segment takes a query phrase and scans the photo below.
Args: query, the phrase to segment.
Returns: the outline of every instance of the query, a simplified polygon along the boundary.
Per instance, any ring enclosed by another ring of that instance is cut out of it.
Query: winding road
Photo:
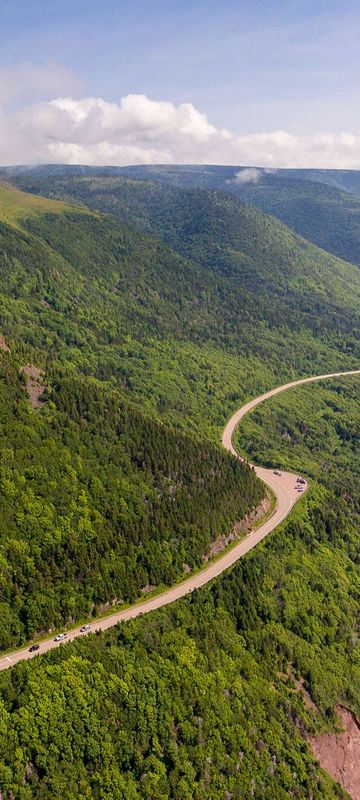
[[[286,472],[275,474],[273,470],[255,466],[256,475],[271,488],[277,500],[273,514],[256,529],[248,534],[243,540],[199,572],[189,577],[180,583],[156,596],[91,622],[90,632],[99,629],[103,631],[115,625],[119,622],[131,619],[169,604],[203,586],[231,566],[254,547],[281,523],[288,515],[294,505],[301,496],[296,485],[296,475]],[[232,440],[235,429],[244,416],[262,402],[284,391],[303,384],[339,377],[359,375],[360,369],[343,372],[338,372],[296,380],[273,389],[245,404],[230,419],[223,432],[222,441],[223,446],[237,457],[239,456],[233,445]],[[59,646],[60,642],[54,642],[54,635],[40,643],[39,649],[35,654],[29,652],[29,646],[12,652],[0,657],[0,670],[6,669],[21,661],[35,657]],[[66,642],[72,641],[76,638],[85,635],[78,626],[67,633]],[[308,488],[305,481],[304,489]]]

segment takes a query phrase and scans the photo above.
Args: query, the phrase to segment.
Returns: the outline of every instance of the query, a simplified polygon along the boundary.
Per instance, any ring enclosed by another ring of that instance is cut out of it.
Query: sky
[[[64,0],[0,0],[1,47],[0,52],[0,163],[81,163],[86,164],[189,163],[233,164],[280,167],[360,168],[360,47],[360,0],[220,0]]]

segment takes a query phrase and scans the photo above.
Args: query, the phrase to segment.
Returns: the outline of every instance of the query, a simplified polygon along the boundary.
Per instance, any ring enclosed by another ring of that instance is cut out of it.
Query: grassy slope
[[[66,204],[59,201],[50,202],[44,197],[32,195],[29,196],[4,182],[0,182],[0,216],[3,221],[14,223],[21,219],[40,216],[47,212],[56,213],[62,213],[66,208]]]

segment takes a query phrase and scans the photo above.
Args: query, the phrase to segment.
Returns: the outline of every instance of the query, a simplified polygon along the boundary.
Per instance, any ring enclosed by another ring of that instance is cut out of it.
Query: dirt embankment
[[[0,349],[7,352],[10,352],[10,349],[6,343],[5,338],[2,336],[0,336]]]
[[[23,371],[26,376],[27,386],[27,390],[32,408],[37,409],[41,407],[43,403],[42,396],[46,388],[43,384],[43,371],[31,364],[29,364],[23,367]]]
[[[223,551],[227,546],[229,544],[242,536],[251,532],[258,521],[269,512],[271,504],[270,496],[266,495],[260,505],[255,509],[246,517],[237,523],[229,534],[217,538],[211,545],[208,552],[203,560],[206,562]]]
[[[339,706],[337,710],[339,721],[340,732],[322,734],[322,735],[310,738],[310,746],[321,767],[331,775],[349,794],[353,800],[360,800],[360,723],[353,714],[343,707]]]

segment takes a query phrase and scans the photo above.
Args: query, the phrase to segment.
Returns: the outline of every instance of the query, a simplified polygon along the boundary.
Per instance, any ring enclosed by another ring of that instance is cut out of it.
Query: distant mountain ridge
[[[170,188],[187,189],[215,189],[234,194],[245,202],[276,216],[305,238],[322,248],[341,258],[360,265],[360,171],[328,170],[289,170],[285,169],[271,170],[254,167],[188,166],[174,165],[93,168],[95,167],[50,165],[38,167],[17,167],[0,170],[0,174],[28,191],[49,192],[51,182],[62,180],[88,179],[107,180],[125,178],[161,184],[167,192]]]
[[[320,169],[270,168],[254,165],[235,165],[231,166],[215,165],[180,165],[176,164],[168,165],[93,166],[85,165],[44,164],[42,165],[17,165],[6,167],[0,167],[0,174],[9,179],[23,176],[44,177],[52,177],[63,175],[70,177],[84,175],[130,176],[146,180],[155,179],[185,188],[199,186],[201,180],[203,188],[223,188],[224,181],[234,181],[239,172],[249,170],[258,172],[260,177],[272,175],[284,180],[291,179],[323,183],[343,190],[358,196],[360,195],[360,170]],[[253,177],[246,181],[251,183]]]

